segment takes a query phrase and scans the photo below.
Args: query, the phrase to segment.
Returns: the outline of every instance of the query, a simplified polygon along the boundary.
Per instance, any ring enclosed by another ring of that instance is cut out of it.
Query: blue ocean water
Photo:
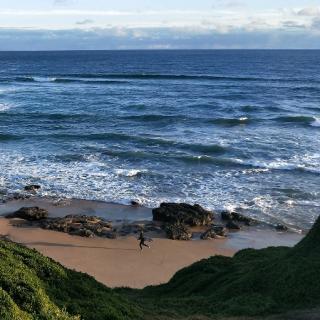
[[[212,209],[237,208],[245,213],[263,220],[284,222],[297,228],[308,228],[320,212],[320,51],[99,51],[67,52],[0,52],[0,188],[2,193],[18,191],[27,183],[40,183],[43,187],[42,195],[103,200],[124,203],[136,198],[148,206],[154,206],[163,201],[196,202]]]

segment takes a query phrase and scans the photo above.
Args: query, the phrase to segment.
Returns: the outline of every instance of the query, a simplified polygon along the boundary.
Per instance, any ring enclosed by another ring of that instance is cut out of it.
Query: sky
[[[0,50],[54,50],[99,49],[257,49],[320,49],[320,0],[160,0],[50,0],[0,0]]]

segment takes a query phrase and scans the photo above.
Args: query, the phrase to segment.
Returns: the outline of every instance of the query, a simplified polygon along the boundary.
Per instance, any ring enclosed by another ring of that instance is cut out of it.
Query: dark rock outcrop
[[[226,227],[227,229],[232,230],[240,230],[241,228],[238,224],[231,220],[227,222]]]
[[[249,226],[253,224],[255,221],[254,219],[247,217],[239,213],[235,212],[223,211],[222,213],[221,211],[221,216],[222,220],[229,221],[235,221],[244,223],[244,224]]]
[[[275,225],[275,227],[276,231],[280,232],[284,232],[288,231],[288,227],[282,224],[279,224]]]
[[[116,232],[113,228],[111,223],[103,220],[103,219],[95,216],[79,215],[69,215],[63,218],[56,218],[48,219],[42,222],[41,226],[42,228],[57,231],[85,237],[92,237],[96,236],[108,238],[116,238],[117,236]]]
[[[174,223],[172,224],[168,224],[166,227],[166,233],[168,238],[174,240],[182,240],[186,241],[191,239],[192,237],[192,233],[186,225],[181,223]]]
[[[207,240],[214,239],[218,237],[225,237],[227,233],[226,228],[223,226],[217,225],[213,225],[200,236],[202,240]]]
[[[193,205],[182,203],[162,203],[159,208],[153,209],[153,220],[162,222],[175,224],[176,223],[184,224],[190,226],[202,226],[211,223],[214,218],[213,212],[206,210],[197,204]]]
[[[46,219],[48,216],[48,211],[45,209],[44,209],[37,207],[23,207],[21,208],[15,212],[6,216],[6,218],[19,218],[24,219],[30,221],[36,221]]]

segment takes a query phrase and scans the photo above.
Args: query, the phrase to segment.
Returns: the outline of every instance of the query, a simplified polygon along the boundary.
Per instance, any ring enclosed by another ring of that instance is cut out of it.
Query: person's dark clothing
[[[139,246],[142,251],[143,247],[144,246],[150,248],[150,246],[145,243],[146,240],[143,233],[141,232],[139,237],[138,240],[140,240]]]

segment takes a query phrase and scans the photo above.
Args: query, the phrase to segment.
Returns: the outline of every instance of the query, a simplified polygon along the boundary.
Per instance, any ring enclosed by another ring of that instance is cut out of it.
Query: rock
[[[40,185],[32,184],[33,185],[28,185],[24,187],[24,189],[25,191],[36,192],[41,189],[41,186]]]
[[[153,209],[152,214],[153,212],[153,221],[161,221],[167,223],[173,223],[171,224],[178,223],[185,224],[191,226],[199,226],[206,225],[212,222],[214,217],[213,212],[206,210],[197,204],[193,205],[182,203],[179,204],[175,203],[162,203],[159,208]]]
[[[203,240],[210,240],[216,238],[217,235],[216,235],[212,229],[210,229],[205,232],[201,234],[200,238]]]
[[[184,240],[186,241],[191,239],[192,237],[192,233],[188,228],[186,225],[179,223],[176,223],[172,224],[168,224],[166,227],[166,233],[168,238],[174,240]]]
[[[221,211],[221,219],[224,220],[233,220],[233,217],[231,212],[227,211],[223,211],[222,213]]]
[[[249,226],[253,224],[255,221],[254,219],[247,217],[239,213],[235,212],[223,211],[222,213],[221,211],[221,216],[222,220],[232,221],[236,221],[241,222]]]
[[[86,229],[81,229],[71,232],[70,233],[70,234],[79,236],[83,237],[87,237],[90,238],[94,237],[94,233],[90,230]]]
[[[212,239],[219,237],[225,237],[227,233],[225,227],[220,225],[212,225],[211,227],[202,234],[201,234],[200,238],[203,240],[207,240]]]
[[[110,239],[115,239],[117,238],[117,234],[116,231],[112,230],[111,231],[109,230],[105,230],[103,231],[102,231],[100,236]]]
[[[284,232],[288,231],[288,227],[282,224],[277,224],[275,227],[276,231],[280,232]]]
[[[227,231],[225,227],[221,225],[212,225],[211,228],[218,236],[225,237],[227,235]]]
[[[93,216],[79,215],[68,215],[62,218],[55,218],[47,219],[42,222],[40,226],[45,229],[48,229],[56,231],[63,232],[84,237],[92,237],[96,235],[103,237],[113,238],[117,237],[113,234],[112,223],[105,221],[101,218]]]
[[[231,220],[227,222],[226,227],[227,229],[232,230],[240,230],[241,228],[239,225],[234,222],[234,221]]]
[[[70,231],[76,231],[82,229],[82,224],[80,223],[70,223],[68,226]]]
[[[24,219],[30,221],[36,221],[46,219],[48,216],[48,211],[44,209],[42,209],[38,207],[22,207],[17,211],[13,213],[6,216],[6,218],[19,218]]]
[[[133,200],[129,203],[133,206],[138,206],[141,204],[138,202],[139,201]]]

